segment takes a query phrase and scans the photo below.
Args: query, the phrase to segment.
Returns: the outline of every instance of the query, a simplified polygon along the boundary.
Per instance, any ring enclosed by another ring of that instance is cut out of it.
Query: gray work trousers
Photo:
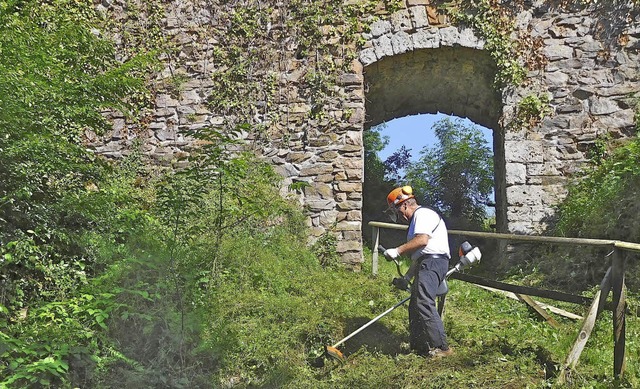
[[[410,345],[411,349],[420,354],[427,354],[430,349],[437,348],[444,350],[448,349],[447,341],[442,320],[438,313],[436,306],[436,291],[448,271],[449,259],[446,255],[425,255],[420,263],[411,287],[411,295],[409,309]]]

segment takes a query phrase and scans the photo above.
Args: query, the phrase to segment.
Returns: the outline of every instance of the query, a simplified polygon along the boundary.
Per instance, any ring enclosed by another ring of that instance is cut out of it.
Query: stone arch
[[[495,62],[487,51],[483,50],[484,42],[476,37],[470,29],[451,27],[419,29],[412,32],[394,31],[393,23],[381,21],[373,25],[369,47],[361,51],[361,60],[364,65],[365,111],[364,130],[383,122],[408,115],[431,113],[442,113],[468,118],[474,122],[493,130],[493,139],[495,174],[496,218],[498,231],[506,230],[506,205],[504,195],[505,180],[504,171],[504,132],[499,125],[503,107],[501,95],[493,85],[497,70]],[[420,20],[401,24],[411,26],[420,24]]]

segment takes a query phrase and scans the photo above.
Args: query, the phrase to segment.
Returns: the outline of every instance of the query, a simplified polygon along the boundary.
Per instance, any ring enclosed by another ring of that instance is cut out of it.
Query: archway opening
[[[369,156],[372,150],[367,150],[367,134],[373,129],[379,130],[379,126],[386,123],[385,135],[389,136],[390,144],[395,145],[403,143],[412,145],[412,153],[417,156],[423,147],[434,138],[431,124],[441,117],[462,118],[472,124],[477,124],[491,145],[494,158],[494,194],[495,206],[491,211],[495,216],[496,231],[505,231],[506,219],[503,134],[498,124],[502,111],[501,97],[493,85],[497,67],[489,54],[483,51],[461,47],[445,47],[435,49],[425,49],[385,58],[366,67],[365,72],[366,99],[365,154]],[[384,210],[386,189],[367,182],[367,177],[380,172],[372,172],[372,166],[365,161],[365,170],[363,220],[363,232],[365,241],[370,238],[369,220],[380,220],[380,214],[370,211],[376,208],[376,203]],[[409,129],[407,125],[411,120],[418,129]],[[394,152],[392,145],[390,152]]]

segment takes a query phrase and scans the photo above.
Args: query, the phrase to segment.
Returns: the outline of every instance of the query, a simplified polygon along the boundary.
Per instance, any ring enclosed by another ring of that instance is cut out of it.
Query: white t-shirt
[[[445,223],[435,211],[425,207],[419,207],[414,213],[411,219],[407,235],[407,241],[411,240],[416,234],[425,234],[429,236],[429,240],[427,245],[421,249],[416,250],[411,256],[412,260],[416,260],[424,254],[442,254],[447,255],[450,259],[450,252],[448,239],[448,235]]]

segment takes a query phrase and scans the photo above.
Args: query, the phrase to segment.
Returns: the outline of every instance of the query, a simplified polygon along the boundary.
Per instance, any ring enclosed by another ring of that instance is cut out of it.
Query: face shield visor
[[[389,219],[393,224],[398,223],[398,221],[402,219],[403,215],[401,213],[398,206],[398,209],[394,206],[389,206],[384,212],[384,213]]]

